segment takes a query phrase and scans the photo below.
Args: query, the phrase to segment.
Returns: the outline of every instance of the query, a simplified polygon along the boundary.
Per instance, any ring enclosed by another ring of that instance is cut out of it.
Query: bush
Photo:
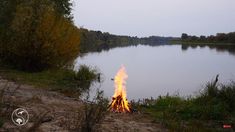
[[[4,62],[21,69],[28,71],[39,71],[50,68],[57,67],[63,67],[73,61],[77,56],[79,52],[80,36],[79,30],[71,21],[67,19],[62,15],[58,13],[54,10],[54,6],[47,0],[33,0],[31,1],[27,1],[15,2],[16,6],[9,6],[9,8],[13,8],[9,15],[13,17],[9,20],[9,24],[5,26],[5,32],[1,32],[0,36],[0,57]]]
[[[99,81],[100,76],[98,72],[97,71],[97,70],[91,68],[85,65],[81,65],[79,69],[75,74],[75,79],[77,82],[77,84],[80,88],[85,90],[90,88],[91,85],[93,81],[97,81],[95,80]]]
[[[61,76],[60,78],[56,77],[53,78],[58,78],[55,82],[62,86],[61,89],[56,89],[68,96],[78,97],[83,93],[89,91],[92,84],[96,82],[100,82],[100,74],[96,69],[85,65],[81,65],[78,70],[79,71],[66,70],[65,72],[61,73],[57,74],[59,75],[61,74]],[[47,79],[50,80],[52,79]]]

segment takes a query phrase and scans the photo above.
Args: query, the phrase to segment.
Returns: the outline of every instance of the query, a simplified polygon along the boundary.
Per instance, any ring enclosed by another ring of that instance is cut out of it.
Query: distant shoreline
[[[170,44],[177,45],[181,44],[179,45],[205,45],[206,47],[206,45],[221,46],[235,46],[235,43],[231,43],[221,42],[199,42],[185,41],[177,40],[174,40],[170,41]]]

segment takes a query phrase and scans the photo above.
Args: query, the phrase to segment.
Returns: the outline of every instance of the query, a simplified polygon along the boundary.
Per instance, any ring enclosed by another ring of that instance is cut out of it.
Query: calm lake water
[[[122,65],[124,65],[128,74],[127,85],[127,99],[138,99],[154,97],[155,98],[160,95],[173,94],[177,94],[184,96],[194,95],[198,93],[208,81],[213,80],[218,73],[219,75],[219,82],[227,83],[235,79],[235,54],[231,51],[224,49],[218,49],[206,47],[187,47],[179,45],[168,45],[154,46],[156,47],[139,45],[140,46],[135,46],[120,48],[115,48],[108,51],[103,51],[99,53],[90,53],[82,57],[77,58],[75,68],[81,64],[85,64],[93,67],[97,67],[102,74],[103,79],[103,83],[100,85],[97,84],[92,87],[99,88],[104,91],[105,96],[110,97],[114,94],[114,82],[111,80]]]

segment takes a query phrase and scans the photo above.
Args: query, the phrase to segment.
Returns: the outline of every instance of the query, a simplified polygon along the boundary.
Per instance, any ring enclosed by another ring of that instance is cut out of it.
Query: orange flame
[[[126,89],[125,84],[126,86],[126,80],[128,77],[127,73],[126,75],[125,67],[123,65],[116,75],[115,78],[114,83],[115,81],[115,92],[113,96],[113,99],[111,105],[111,110],[115,112],[130,112],[129,104],[126,98]]]

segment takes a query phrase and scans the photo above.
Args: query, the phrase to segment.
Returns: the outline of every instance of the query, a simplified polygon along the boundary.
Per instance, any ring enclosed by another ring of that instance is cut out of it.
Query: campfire
[[[126,85],[126,80],[128,77],[127,73],[126,75],[125,67],[123,65],[116,75],[114,79],[115,85],[115,90],[114,94],[112,98],[112,101],[109,107],[109,110],[113,112],[125,113],[130,112],[131,112],[131,110],[130,106],[126,97],[126,90],[125,83]]]

